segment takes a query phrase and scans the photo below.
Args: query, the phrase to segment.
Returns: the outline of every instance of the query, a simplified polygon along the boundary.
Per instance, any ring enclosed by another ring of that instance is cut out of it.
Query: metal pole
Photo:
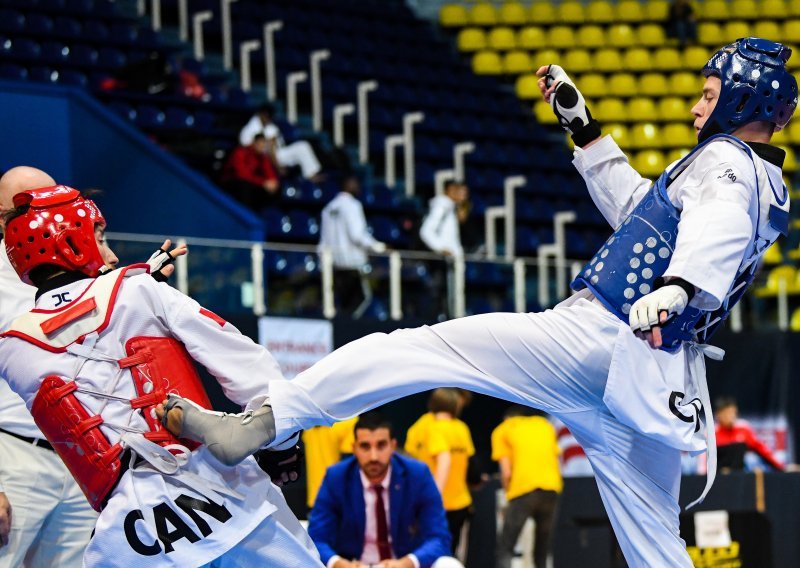
[[[333,112],[333,142],[335,147],[342,147],[345,145],[344,122],[345,117],[354,113],[355,111],[355,104],[341,104],[334,106]]]
[[[404,165],[405,193],[407,197],[413,197],[415,193],[415,172],[414,149],[414,141],[413,128],[414,124],[424,121],[425,114],[421,112],[413,112],[411,113],[406,113],[403,118],[403,135],[405,140],[404,147]]]
[[[179,30],[179,39],[182,41],[188,41],[188,0],[178,0],[178,8]]]
[[[189,295],[188,262],[188,257],[185,255],[176,257],[175,262],[175,272],[177,289],[184,294]],[[177,241],[177,247],[183,247],[187,246],[187,241],[183,238],[179,238]]]
[[[154,31],[160,31],[162,26],[161,23],[161,4],[160,0],[151,0],[151,26]]]
[[[784,331],[788,329],[789,326],[787,286],[786,280],[780,279],[778,282],[778,294],[777,298],[778,316],[778,325],[779,329]]]
[[[222,34],[223,60],[224,70],[230,70],[233,68],[232,53],[232,36],[231,13],[230,4],[238,0],[220,0],[221,24]]]
[[[311,78],[312,114],[312,121],[314,132],[321,132],[323,125],[322,98],[321,70],[320,67],[322,61],[327,60],[331,55],[329,50],[325,49],[311,52],[309,57]]]
[[[545,308],[550,305],[548,260],[549,258],[557,253],[557,248],[555,244],[546,244],[538,246],[537,250],[538,272],[538,301],[541,307]]]
[[[369,129],[368,125],[369,121],[368,112],[368,93],[377,89],[379,85],[377,81],[372,80],[359,83],[357,89],[358,126],[359,162],[363,165],[369,163]]]
[[[485,233],[486,251],[487,259],[492,260],[496,259],[497,255],[496,228],[496,220],[503,217],[506,213],[505,207],[501,206],[486,207],[485,214]]]
[[[526,275],[526,267],[522,258],[516,258],[513,263],[514,285],[514,295],[515,311],[518,313],[527,312],[526,291],[526,283],[525,279]]]
[[[253,313],[257,316],[263,316],[266,312],[265,294],[264,261],[264,249],[262,243],[254,243],[251,248],[251,263],[253,290]]]
[[[741,332],[743,328],[742,315],[741,303],[736,303],[733,307],[731,311],[730,318],[730,327],[732,331],[737,333]]]
[[[448,169],[446,170],[439,170],[435,171],[434,175],[435,195],[439,196],[444,194],[444,186],[447,181],[451,179],[455,179],[455,171],[452,169]]]
[[[554,216],[554,225],[556,269],[556,286],[558,298],[559,299],[567,294],[566,272],[567,268],[565,259],[566,257],[566,242],[565,225],[575,221],[577,214],[573,211],[559,211]]]
[[[512,261],[515,255],[515,188],[523,186],[526,182],[525,176],[511,176],[504,179],[504,186],[505,202],[504,206],[505,210],[505,260]]]
[[[392,320],[401,320],[403,316],[402,305],[402,260],[399,251],[391,251],[389,255],[390,285],[390,316]]]
[[[276,20],[264,24],[263,29],[264,52],[265,60],[265,70],[267,97],[270,101],[274,101],[277,97],[277,84],[275,62],[275,57],[274,34],[283,28],[283,21]]]
[[[454,145],[453,150],[453,154],[455,177],[457,180],[462,181],[465,179],[465,155],[474,151],[475,149],[475,144],[471,141],[464,141]]]
[[[240,43],[240,83],[241,89],[245,92],[249,92],[251,89],[251,72],[250,53],[260,48],[262,43],[258,40],[249,40]]]
[[[384,142],[385,148],[385,182],[388,188],[394,188],[396,184],[396,163],[395,152],[396,148],[404,143],[405,137],[401,134],[391,135],[386,137]]]
[[[333,283],[333,258],[331,250],[326,247],[321,249],[320,254],[321,267],[322,289],[323,316],[327,319],[332,319],[336,314]]]
[[[200,61],[204,60],[203,26],[203,24],[213,18],[213,11],[201,11],[203,12],[198,12],[193,15],[194,52],[194,56],[196,60]]]
[[[453,293],[453,317],[456,318],[464,317],[466,312],[465,307],[465,258],[461,255],[454,256],[453,271],[453,284],[454,288]]]
[[[286,89],[287,105],[287,120],[294,125],[298,120],[297,97],[297,84],[307,80],[308,76],[305,71],[296,71],[287,75],[287,85]]]

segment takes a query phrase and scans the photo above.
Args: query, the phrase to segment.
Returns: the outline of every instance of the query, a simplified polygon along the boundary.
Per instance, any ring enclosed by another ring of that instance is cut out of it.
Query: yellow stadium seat
[[[604,98],[592,107],[592,111],[601,122],[624,122],[628,121],[627,112],[624,104],[622,100],[617,98]]]
[[[459,31],[457,38],[458,49],[463,52],[471,52],[480,50],[485,48],[487,43],[486,39],[486,35],[481,28],[469,27],[465,27]]]
[[[756,22],[753,29],[754,36],[764,38],[768,38],[777,42],[784,42],[782,27],[777,22],[767,20]]]
[[[641,75],[639,79],[639,93],[645,96],[662,96],[668,92],[668,83],[665,75],[653,72],[649,72]]]
[[[497,75],[502,73],[502,64],[500,56],[497,52],[486,50],[476,52],[473,56],[472,65],[474,73],[481,75]]]
[[[669,11],[669,0],[650,0],[649,2],[645,2],[645,17],[647,21],[656,22],[661,23],[667,19]]]
[[[765,18],[776,19],[782,20],[787,17],[788,9],[785,0],[763,0],[760,7],[761,16]]]
[[[636,44],[636,37],[632,27],[627,24],[617,24],[609,27],[607,34],[608,42],[610,46],[620,48],[630,47]]]
[[[791,121],[784,130],[788,139],[790,143],[796,145],[800,145],[800,122],[795,122]]]
[[[733,40],[724,37],[721,27],[717,22],[700,22],[698,25],[698,40],[702,45],[717,48],[726,43]]]
[[[619,52],[615,49],[609,48],[601,48],[595,53],[594,62],[595,69],[600,72],[614,72],[622,70],[622,59]]]
[[[723,27],[723,35],[731,39],[732,41],[738,38],[748,37],[752,33],[750,25],[744,21],[728,21]]]
[[[533,73],[529,73],[518,76],[515,85],[515,90],[518,98],[525,100],[535,99],[541,97],[541,92],[538,86],[538,79],[540,78]]]
[[[541,27],[533,26],[527,26],[520,29],[517,36],[517,44],[519,48],[533,51],[541,49],[546,45],[546,36],[544,31]]]
[[[795,154],[793,150],[790,146],[778,146],[786,152],[786,156],[784,161],[783,168],[782,168],[784,172],[790,173],[794,172],[798,170],[798,165],[796,159]]]
[[[500,6],[499,15],[499,19],[502,24],[514,26],[519,26],[524,25],[527,21],[527,11],[524,5],[519,2],[507,2]]]
[[[654,62],[654,69],[666,71],[674,71],[683,69],[683,63],[681,59],[680,53],[677,49],[665,47],[663,47],[656,50],[652,58]]]
[[[608,24],[614,22],[614,10],[612,4],[605,0],[593,0],[588,5],[586,9],[586,18],[589,22],[601,24]]]
[[[506,53],[503,57],[503,70],[505,74],[514,75],[536,71],[532,67],[532,61],[527,51],[513,50]]]
[[[699,72],[701,70],[708,60],[710,55],[707,49],[699,46],[692,46],[684,49],[683,54],[683,60],[685,68]]]
[[[643,150],[635,154],[632,162],[633,166],[643,177],[654,178],[661,174],[665,168],[665,159],[662,152],[655,150]]]
[[[787,13],[789,16],[796,17],[800,16],[800,5],[796,2],[790,0],[788,3],[788,9]]]
[[[560,4],[557,11],[557,20],[566,24],[581,24],[586,20],[583,4],[581,2],[570,0],[566,0]]]
[[[773,268],[769,271],[765,285],[756,289],[754,294],[758,297],[774,297],[778,295],[781,288],[783,288],[787,294],[793,294],[798,292],[796,283],[797,277],[797,270],[792,265],[781,265]]]
[[[625,51],[623,58],[623,65],[624,69],[636,72],[645,72],[653,69],[653,63],[651,59],[650,51],[641,47],[635,47]]]
[[[606,79],[603,75],[596,73],[587,73],[575,81],[584,97],[596,98],[608,95]]]
[[[583,49],[573,49],[566,52],[564,56],[563,67],[570,73],[582,73],[591,71],[593,66],[592,59],[589,52]]]
[[[732,0],[730,7],[731,14],[735,15],[735,17],[747,20],[754,20],[760,16],[760,12],[759,5],[753,0]]]
[[[642,3],[637,0],[620,0],[616,6],[617,16],[617,20],[621,22],[636,23],[640,22],[644,20],[644,15],[642,7]]]
[[[578,46],[592,49],[596,49],[606,45],[606,39],[604,31],[600,26],[594,25],[584,25],[579,28],[576,35],[577,44]]]
[[[517,47],[516,40],[516,36],[512,28],[505,26],[499,26],[491,29],[487,35],[488,48],[500,51],[505,51],[514,49]]]
[[[576,43],[574,33],[572,27],[561,25],[551,27],[547,35],[547,45],[552,48],[557,49],[562,49],[574,47]]]
[[[789,20],[784,23],[782,38],[787,42],[794,43],[800,42],[800,20]],[[791,62],[791,58],[789,61]]]
[[[534,104],[534,113],[538,122],[542,124],[559,124],[551,106],[542,99]]]
[[[797,308],[793,313],[790,320],[790,330],[794,332],[800,331],[800,308]]]
[[[561,61],[561,55],[558,51],[550,49],[543,49],[533,54],[532,57],[533,69],[535,70],[544,65],[556,64]]]
[[[470,12],[470,21],[473,25],[484,26],[493,26],[497,24],[497,13],[495,7],[489,3],[484,2],[474,5]]]
[[[556,12],[552,2],[534,2],[531,6],[529,12],[529,22],[537,24],[552,25],[556,18]]]
[[[690,113],[690,107],[683,98],[673,96],[668,96],[660,99],[658,106],[658,115],[661,121],[690,120],[692,116]],[[664,92],[670,92],[667,88]]]
[[[730,12],[728,3],[724,0],[707,0],[699,6],[701,18],[705,20],[723,21],[729,19]],[[737,38],[731,38],[732,41]]]
[[[680,123],[670,123],[665,125],[662,129],[661,146],[670,148],[691,146],[697,144],[697,138],[694,129],[686,122]]]
[[[678,161],[687,155],[691,152],[691,148],[680,148],[671,150],[667,153],[666,160],[666,166]]]
[[[770,140],[770,144],[777,145],[785,145],[790,143],[788,135],[787,129],[777,130],[777,128]]]
[[[638,94],[638,86],[636,78],[632,73],[615,73],[610,76],[608,83],[608,91],[610,95],[620,97],[631,97]]]
[[[791,57],[787,63],[787,68],[793,71],[796,75],[800,69],[800,57]],[[800,45],[796,44],[790,46],[794,54],[800,53]]]
[[[644,97],[639,97],[630,100],[627,108],[628,116],[631,121],[639,121],[646,122],[656,120],[657,116],[657,111],[655,103],[652,98]]]
[[[670,94],[681,96],[694,97],[699,98],[702,91],[703,77],[698,73],[694,73],[683,71],[672,74],[670,81],[671,86]]]
[[[630,147],[634,149],[652,148],[656,148],[660,146],[660,131],[656,124],[650,123],[636,123],[630,127],[629,131],[630,137]]]
[[[637,29],[638,44],[643,47],[661,47],[667,42],[664,29],[663,24],[650,24],[643,24]]]
[[[612,136],[617,144],[622,148],[630,148],[630,140],[628,130],[624,124],[618,123],[609,123],[602,128],[604,134],[608,134]]]
[[[765,265],[775,265],[779,264],[783,262],[783,256],[781,252],[779,244],[777,242],[770,246],[764,254],[762,258]]]
[[[462,27],[468,24],[468,20],[466,8],[462,5],[452,4],[444,4],[440,10],[439,15],[439,22],[442,27]]]

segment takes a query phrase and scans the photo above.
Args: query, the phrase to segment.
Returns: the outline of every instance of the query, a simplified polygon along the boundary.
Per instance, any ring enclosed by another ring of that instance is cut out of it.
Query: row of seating
[[[529,23],[546,24],[557,22],[569,24],[626,22],[663,21],[668,18],[669,4],[668,0],[652,0],[644,2],[637,0],[624,0],[614,3],[603,0],[592,0],[585,5],[580,1],[566,0],[558,4],[547,2],[535,2],[529,6],[514,1],[505,3],[497,7],[484,1],[469,8],[461,4],[446,4],[440,9],[439,21],[442,26],[448,28],[462,27],[467,25],[492,26],[499,24],[521,26]],[[767,18],[779,20],[794,16],[800,16],[800,5],[794,0],[709,0],[694,3],[699,20],[725,21],[732,17],[749,20]]]
[[[625,98],[634,97],[647,97],[667,99],[678,97],[687,97],[691,100],[699,97],[699,87],[702,83],[701,74],[682,71],[670,74],[654,73],[645,73],[638,77],[629,73],[618,73],[607,76],[596,73],[583,73],[580,67],[570,65],[570,59],[544,58],[539,60],[543,64],[559,62],[576,82],[584,96],[588,98],[600,98],[608,96]],[[516,94],[523,100],[538,99],[540,95],[537,82],[539,77],[532,72],[516,77]],[[663,113],[662,120],[680,119],[692,105],[684,106],[676,114],[670,111],[675,107],[671,104]],[[656,117],[642,117],[647,120],[658,120]]]
[[[470,26],[459,30],[456,41],[460,52],[472,52],[485,49],[504,51],[519,49],[531,51],[539,50],[545,47],[557,49],[571,49],[577,47],[592,49],[607,47],[619,48],[640,47],[657,48],[675,46],[677,42],[666,37],[663,24],[646,23],[641,25],[615,24],[605,29],[598,25],[589,24],[576,27],[561,24],[548,27],[540,26],[527,26],[517,29],[506,26],[499,26],[488,29]],[[762,20],[752,24],[739,19],[733,19],[722,24],[714,22],[700,23],[698,29],[698,42],[704,45],[716,46],[732,38],[749,36],[768,37],[776,41],[790,43],[800,43],[800,19],[790,19],[781,24],[771,20]]]

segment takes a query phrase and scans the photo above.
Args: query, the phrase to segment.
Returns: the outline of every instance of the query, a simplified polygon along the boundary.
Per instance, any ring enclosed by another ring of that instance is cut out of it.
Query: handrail
[[[277,96],[277,87],[276,70],[275,55],[274,34],[283,28],[283,21],[277,20],[264,23],[263,28],[264,58],[265,56],[265,76],[267,96],[270,101],[276,100]]]

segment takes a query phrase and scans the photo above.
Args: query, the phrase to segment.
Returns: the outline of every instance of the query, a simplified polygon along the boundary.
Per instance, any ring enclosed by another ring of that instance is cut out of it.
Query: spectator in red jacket
[[[752,451],[778,471],[784,471],[785,467],[772,453],[770,449],[760,440],[756,436],[750,426],[744,421],[738,419],[738,407],[734,398],[721,398],[715,403],[716,435],[718,451],[718,466],[721,470],[725,469],[741,471],[745,469],[744,456],[747,451]]]
[[[267,151],[267,140],[263,134],[257,134],[249,146],[237,146],[230,154],[222,172],[222,185],[240,201],[252,208],[261,208],[273,202],[278,193],[280,185],[279,179],[274,166]]]

